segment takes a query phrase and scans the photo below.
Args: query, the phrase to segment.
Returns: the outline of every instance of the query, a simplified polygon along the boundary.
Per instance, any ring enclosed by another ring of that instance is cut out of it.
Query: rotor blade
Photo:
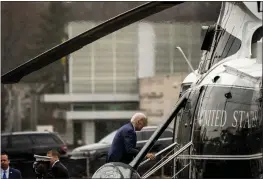
[[[23,77],[48,65],[62,58],[63,57],[80,49],[84,46],[93,42],[111,33],[140,20],[164,10],[172,7],[179,4],[184,3],[179,1],[171,2],[164,2],[160,1],[158,2],[149,2],[135,8],[117,16],[89,30],[61,44],[47,51],[19,66],[10,71],[2,76],[2,83],[6,84],[7,83],[16,83],[20,81]]]

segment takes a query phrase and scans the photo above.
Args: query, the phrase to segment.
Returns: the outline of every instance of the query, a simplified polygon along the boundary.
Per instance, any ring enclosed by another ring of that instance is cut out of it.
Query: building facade
[[[140,88],[139,92],[140,96],[140,107],[141,111],[145,113],[147,115],[148,119],[148,124],[151,125],[158,125],[164,121],[169,115],[176,103],[179,97],[180,88],[180,84],[183,80],[187,74],[187,73],[183,72],[180,72],[169,75],[162,75],[140,79]]]

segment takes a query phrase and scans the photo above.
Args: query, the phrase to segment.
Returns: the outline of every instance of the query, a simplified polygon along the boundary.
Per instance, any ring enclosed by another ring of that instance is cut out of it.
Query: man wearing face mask
[[[52,150],[47,153],[48,158],[49,156],[50,158],[51,169],[51,173],[53,177],[53,178],[58,179],[67,179],[69,178],[69,174],[67,169],[59,160],[60,155],[58,151],[54,150]]]
[[[137,141],[136,131],[140,131],[143,127],[145,127],[147,123],[147,119],[145,115],[142,113],[137,113],[132,116],[132,117],[130,122],[120,128],[117,132],[114,138],[111,146],[109,150],[108,155],[107,162],[120,162],[124,163],[129,164],[133,159],[139,152],[140,151],[136,149],[136,145]],[[148,158],[152,160],[155,158],[155,154],[150,153],[146,155],[146,158]]]
[[[5,153],[1,153],[1,179],[22,179],[21,172],[18,170],[10,167],[9,164],[10,162],[7,154]]]

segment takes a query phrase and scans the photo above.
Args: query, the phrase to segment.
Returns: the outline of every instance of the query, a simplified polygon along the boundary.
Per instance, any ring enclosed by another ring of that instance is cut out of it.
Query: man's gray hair
[[[147,119],[146,115],[142,113],[138,112],[139,113],[135,113],[132,117],[130,121],[133,122],[136,118],[141,117],[143,117],[145,121]]]

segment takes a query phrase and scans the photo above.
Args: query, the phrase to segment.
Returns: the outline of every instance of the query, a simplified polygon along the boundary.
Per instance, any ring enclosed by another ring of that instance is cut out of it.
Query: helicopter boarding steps
[[[180,159],[200,160],[246,160],[250,160],[261,159],[263,156],[263,154],[261,153],[254,154],[248,155],[180,155],[180,154],[193,145],[192,141],[182,147],[177,151],[174,154],[170,155],[174,150],[172,150],[163,158],[167,158],[166,160],[161,163],[160,162],[161,160],[158,162],[151,168],[142,176],[142,179],[145,179],[149,177],[165,165],[170,161],[175,158]],[[174,142],[174,143],[162,150],[156,154],[156,157],[160,155],[169,149],[170,149],[174,147],[178,147],[180,145],[176,142]],[[176,178],[176,176],[191,164],[191,160],[189,163],[185,165],[177,172],[175,174],[172,178]],[[151,160],[148,159],[144,161],[139,165],[141,166]],[[156,167],[154,166],[159,165]]]

